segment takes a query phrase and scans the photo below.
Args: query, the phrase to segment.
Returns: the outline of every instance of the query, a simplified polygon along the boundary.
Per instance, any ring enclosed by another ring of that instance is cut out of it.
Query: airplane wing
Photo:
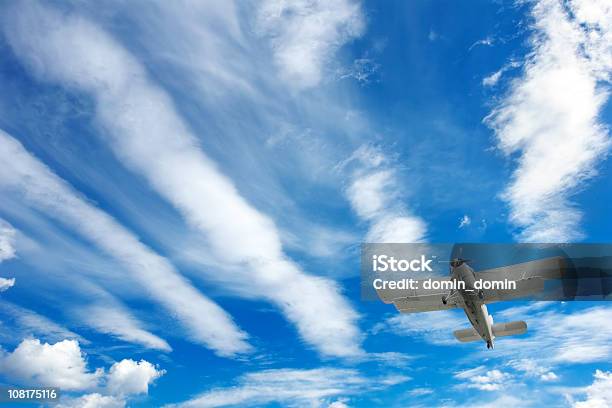
[[[560,279],[562,276],[562,270],[567,267],[567,261],[562,257],[553,257],[544,259],[526,262],[518,264],[476,272],[475,277],[484,281],[502,281],[505,279],[516,282],[516,289],[509,290],[493,289],[487,289],[483,290],[486,303],[490,303],[505,300],[510,300],[524,297],[539,293],[544,289],[545,281],[549,279]]]
[[[450,309],[458,307],[450,298],[446,305],[442,302],[442,298],[448,294],[448,290],[441,290],[423,289],[422,281],[418,281],[417,287],[420,289],[380,289],[376,290],[379,297],[383,302],[388,304],[392,303],[401,313],[411,313]],[[431,281],[450,281],[448,277],[432,278]]]
[[[397,299],[392,302],[398,310],[403,313],[414,313],[432,311],[453,309],[458,307],[456,303],[450,301],[445,304],[442,301],[442,297],[447,293],[441,293],[438,295],[429,295],[408,297]]]

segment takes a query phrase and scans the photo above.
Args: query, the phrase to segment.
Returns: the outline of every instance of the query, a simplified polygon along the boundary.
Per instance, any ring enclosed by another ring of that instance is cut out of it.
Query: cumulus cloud
[[[133,234],[106,213],[89,203],[67,183],[31,154],[14,138],[0,130],[0,156],[6,164],[0,174],[0,187],[18,191],[24,194],[24,201],[34,207],[47,213],[80,233],[87,239],[118,261],[147,289],[151,296],[162,304],[172,313],[179,317],[179,321],[185,326],[190,338],[197,342],[208,346],[220,354],[228,355],[249,350],[249,345],[245,342],[246,334],[237,328],[230,316],[215,303],[203,295],[175,270],[166,258],[161,257],[146,246]],[[103,322],[107,328],[111,320],[107,319]],[[158,339],[153,342],[161,345]],[[150,335],[148,343],[153,339]],[[125,323],[127,317],[120,323]]]
[[[12,381],[21,384],[57,387],[65,391],[96,391],[76,398],[67,398],[62,400],[59,406],[66,407],[96,408],[103,407],[123,407],[127,398],[131,396],[148,393],[149,385],[164,374],[165,370],[160,370],[144,359],[138,362],[130,359],[125,359],[113,364],[107,374],[103,368],[99,368],[94,371],[88,369],[85,355],[81,350],[77,340],[64,340],[54,344],[42,343],[37,339],[25,339],[10,353],[4,352],[0,357],[0,372]]]
[[[612,372],[606,372],[599,370],[595,370],[593,383],[585,389],[586,396],[585,400],[575,402],[573,406],[575,408],[604,408],[612,406]]]
[[[154,365],[143,359],[139,362],[129,359],[124,359],[111,367],[107,375],[107,388],[110,393],[120,395],[124,395],[147,394],[149,385],[150,384],[165,373],[165,371],[156,369]]]
[[[234,185],[200,149],[196,138],[177,113],[168,95],[150,81],[143,67],[119,44],[105,32],[90,22],[70,14],[64,15],[40,5],[25,7],[19,5],[9,13],[12,17],[5,27],[9,41],[18,56],[36,73],[43,77],[91,93],[97,104],[97,119],[103,128],[101,136],[105,137],[117,156],[125,165],[144,176],[155,190],[175,206],[190,225],[205,234],[215,256],[223,263],[234,267],[234,284],[244,286],[246,281],[251,295],[266,298],[281,308],[288,319],[295,323],[301,336],[325,355],[352,356],[361,354],[360,342],[361,336],[355,324],[357,315],[332,281],[307,275],[283,253],[280,236],[272,220],[252,207],[238,192]],[[198,336],[218,350],[232,351],[245,350],[244,336],[220,310],[212,310],[212,305],[197,306],[184,295],[174,291],[164,291],[165,296],[171,296],[191,313],[186,323],[208,322],[198,327]],[[168,271],[164,276],[151,280],[155,282],[174,275]],[[165,288],[177,285],[157,283]],[[157,257],[154,264],[166,263]],[[209,320],[214,317],[218,319],[213,325]],[[181,308],[182,316],[187,311]]]
[[[290,405],[311,406],[316,407],[340,402],[345,403],[342,399],[329,402],[330,398],[367,392],[379,391],[407,381],[407,377],[399,375],[393,375],[382,377],[364,377],[355,369],[318,368],[309,370],[283,369],[268,370],[246,374],[238,379],[238,384],[232,387],[214,389],[203,393],[188,401],[170,406],[180,408],[198,408],[245,404],[252,405],[263,405],[275,402],[284,406]]]
[[[495,131],[498,146],[506,155],[517,155],[517,166],[503,195],[510,207],[510,222],[519,229],[516,237],[523,241],[542,242],[566,242],[582,238],[584,234],[580,231],[581,213],[571,201],[572,195],[590,178],[596,173],[596,166],[607,155],[610,143],[607,127],[599,120],[599,114],[609,96],[610,74],[612,67],[610,47],[612,36],[612,10],[606,1],[577,0],[565,2],[558,0],[541,0],[533,4],[534,33],[531,39],[532,51],[525,62],[523,75],[512,82],[508,93],[484,121]]]
[[[93,372],[89,371],[84,357],[76,340],[64,340],[54,344],[42,343],[37,339],[27,339],[22,341],[12,353],[6,353],[0,357],[0,371],[14,381],[30,385],[39,385],[58,387],[64,390],[85,390],[95,387],[103,375],[103,370],[99,369]]]
[[[373,146],[363,145],[353,153],[349,159],[340,164],[339,168],[348,169],[351,173],[351,180],[346,193],[353,209],[360,218],[369,223],[370,227],[366,237],[367,242],[407,243],[424,241],[426,231],[426,225],[422,219],[413,215],[402,201],[402,188],[398,180],[396,170],[389,165],[389,161],[381,150]]]
[[[262,36],[269,38],[275,60],[284,79],[297,88],[307,88],[317,85],[321,80],[323,71],[336,50],[349,41],[361,35],[365,25],[360,4],[356,1],[348,0],[313,1],[309,0],[288,1],[280,0],[266,0],[260,4],[257,13],[257,27]]]

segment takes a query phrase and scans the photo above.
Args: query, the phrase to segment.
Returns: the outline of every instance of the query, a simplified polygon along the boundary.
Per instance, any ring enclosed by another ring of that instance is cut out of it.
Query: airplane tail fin
[[[527,331],[527,324],[523,321],[513,321],[515,322],[493,324],[492,329],[494,337],[502,337],[523,334]],[[454,336],[461,342],[472,342],[481,340],[480,336],[474,328],[467,328],[469,329],[458,330],[453,332]]]

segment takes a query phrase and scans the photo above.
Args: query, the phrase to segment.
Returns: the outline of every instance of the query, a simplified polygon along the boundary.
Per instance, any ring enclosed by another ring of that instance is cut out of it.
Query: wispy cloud
[[[366,236],[368,242],[408,243],[424,241],[426,232],[426,223],[420,218],[413,215],[403,201],[405,197],[400,194],[401,188],[396,169],[394,169],[391,162],[381,149],[368,145],[363,145],[358,149],[346,160],[340,164],[339,168],[351,172],[351,180],[346,192],[352,207],[359,217],[369,224],[369,230]]]
[[[152,297],[165,306],[172,313],[176,314],[188,332],[190,339],[208,346],[220,354],[226,355],[246,351],[249,347],[245,341],[246,334],[238,329],[230,317],[217,305],[199,292],[185,279],[179,274],[167,260],[153,252],[139,241],[137,237],[127,230],[106,213],[87,202],[70,186],[56,175],[47,167],[26,151],[20,143],[4,132],[0,131],[0,156],[6,164],[0,178],[0,186],[7,189],[13,189],[22,193],[26,203],[47,213],[80,233],[87,239],[119,262],[148,290]]]
[[[16,252],[14,246],[16,231],[9,223],[4,220],[0,218],[0,262],[9,259],[16,257]]]
[[[0,292],[3,292],[9,289],[14,286],[15,282],[15,279],[13,278],[4,278],[0,277]]]
[[[130,343],[140,344],[148,348],[168,351],[172,350],[169,344],[163,339],[141,328],[141,324],[131,316],[129,312],[120,306],[115,304],[109,304],[108,302],[101,305],[88,305],[78,309],[76,313],[80,319],[100,332],[109,334]]]
[[[555,372],[551,371],[550,367],[545,364],[541,361],[538,361],[532,358],[523,358],[525,359],[513,360],[508,363],[509,366],[518,371],[521,371],[526,377],[537,378],[544,382],[550,382],[557,381],[559,378]]]
[[[308,1],[303,0],[288,2],[280,0],[266,0],[259,5],[257,15],[257,27],[261,34],[270,40],[274,58],[284,79],[291,85],[297,88],[307,88],[317,85],[321,80],[323,73],[335,51],[347,42],[361,35],[365,27],[364,19],[359,2],[350,0]]]
[[[575,364],[595,362],[610,359],[612,355],[612,330],[606,322],[612,318],[612,309],[606,306],[595,306],[571,313],[555,310],[549,305],[545,308],[527,310],[519,306],[519,312],[515,314],[511,307],[504,316],[527,320],[529,327],[529,337],[510,337],[502,339],[503,346],[496,349],[496,353],[516,359],[530,359],[536,361],[538,365],[545,367],[552,367],[563,364]],[[544,347],[548,352],[544,355],[540,352]]]
[[[480,46],[492,46],[496,42],[495,41],[492,36],[487,36],[486,38],[475,41],[468,49],[468,51],[470,51],[474,48]]]
[[[501,68],[495,72],[485,77],[482,81],[482,85],[486,87],[491,87],[496,85],[501,79],[503,74],[512,69],[520,67],[521,64],[519,62],[512,60],[506,64]]]
[[[287,369],[278,369],[249,373],[239,378],[237,384],[232,387],[214,389],[201,394],[191,400],[168,407],[193,408],[215,407],[233,405],[257,406],[275,402],[285,406],[310,406],[315,407],[329,405],[331,397],[341,397],[375,391],[380,391],[408,380],[404,375],[392,375],[380,377],[368,377],[364,376],[354,369],[340,369],[327,367],[307,370]]]
[[[543,242],[570,241],[582,238],[584,234],[580,230],[581,213],[571,201],[572,196],[596,171],[597,164],[606,157],[610,144],[607,127],[597,118],[609,95],[609,85],[612,62],[610,55],[612,9],[604,2],[543,0],[533,3],[534,32],[530,42],[532,50],[524,64],[524,74],[512,82],[508,93],[485,121],[496,133],[499,148],[507,155],[517,154],[517,167],[502,197],[510,204],[510,222],[520,229],[516,237],[524,241]]]
[[[466,213],[459,221],[458,229],[464,228],[470,225],[472,220],[471,219]]]
[[[454,377],[457,379],[464,380],[468,388],[473,388],[484,391],[496,391],[504,388],[512,377],[510,374],[501,371],[497,369],[488,370],[483,366],[462,371],[455,373]]]
[[[82,344],[88,344],[89,342],[76,333],[29,309],[19,306],[7,301],[2,300],[0,303],[0,316],[2,316],[2,326],[11,332],[2,334],[11,340],[17,342],[19,338],[34,337],[43,339],[49,341],[60,341],[66,339],[73,339],[77,340]]]
[[[0,263],[5,260],[13,258],[17,255],[14,247],[14,243],[16,231],[8,222],[0,218]],[[15,278],[6,278],[0,277],[0,292],[3,292],[9,289],[15,285]]]
[[[238,267],[236,281],[248,281],[252,294],[269,299],[281,308],[287,317],[296,324],[302,337],[325,355],[347,356],[360,354],[360,334],[355,324],[357,315],[332,281],[307,275],[298,266],[284,255],[278,232],[272,220],[252,207],[238,192],[232,182],[218,171],[217,167],[198,147],[198,142],[184,121],[180,118],[167,94],[149,80],[142,66],[109,35],[90,22],[74,15],[62,15],[51,9],[38,5],[15,9],[13,23],[7,24],[7,36],[16,53],[36,74],[91,93],[97,101],[97,118],[103,129],[101,133],[108,141],[116,154],[128,167],[143,175],[158,192],[178,209],[188,223],[205,234],[214,253],[224,263]],[[225,324],[207,326],[208,342],[214,342],[216,348],[231,347],[244,350],[243,336],[226,320]],[[189,309],[194,313],[193,322],[211,318],[211,313],[204,313],[202,307],[190,304]],[[186,307],[185,297],[173,291]],[[234,341],[227,340],[234,335]]]
[[[389,317],[382,322],[377,323],[371,330],[375,334],[381,331],[387,331],[400,336],[409,336],[414,338],[418,338],[426,342],[439,345],[457,345],[457,341],[451,333],[455,330],[465,328],[468,323],[465,320],[464,313],[457,311],[437,311],[414,314],[396,314]]]

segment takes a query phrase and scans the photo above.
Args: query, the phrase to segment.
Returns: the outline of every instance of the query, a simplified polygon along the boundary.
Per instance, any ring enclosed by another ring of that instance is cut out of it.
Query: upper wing
[[[516,282],[516,289],[507,290],[493,289],[484,289],[484,296],[487,303],[504,300],[508,300],[525,297],[531,295],[541,292],[544,288],[545,280],[550,279],[560,279],[562,276],[562,270],[567,267],[567,261],[562,257],[552,257],[498,268],[480,271],[475,273],[475,277],[484,281],[502,281],[505,279]]]
[[[442,298],[448,294],[449,290],[443,290],[423,289],[423,281],[418,281],[417,285],[418,289],[377,289],[376,291],[380,299],[385,303],[393,303],[399,312],[408,313],[423,312],[430,311],[451,309],[457,307],[453,301],[449,301],[446,305],[442,302]],[[451,279],[447,277],[431,279],[431,281],[448,281]]]

